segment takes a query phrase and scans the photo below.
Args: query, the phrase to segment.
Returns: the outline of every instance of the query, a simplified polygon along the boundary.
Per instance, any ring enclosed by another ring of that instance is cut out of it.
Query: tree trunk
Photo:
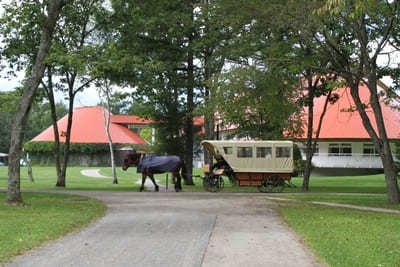
[[[214,138],[214,131],[215,119],[213,110],[208,110],[205,115],[204,117],[205,137],[206,140],[213,140]],[[208,87],[205,83],[204,87],[205,93],[205,106],[208,107],[210,106],[211,94],[209,86]],[[209,60],[206,54],[205,59],[205,77],[204,77],[206,81],[210,79],[211,77],[211,71],[209,67],[207,65],[209,64]],[[204,149],[204,160],[205,164],[209,164],[211,165],[213,161],[213,157],[212,156],[208,151],[209,150]]]
[[[314,89],[312,85],[312,76],[308,81],[308,94],[307,98],[308,104],[308,116],[307,133],[306,154],[306,161],[303,178],[302,191],[308,191],[309,189],[309,182],[311,170],[312,161],[313,153],[312,145],[313,127],[313,119],[314,113],[313,115],[314,101],[314,93],[315,95]]]
[[[26,152],[24,152],[24,156],[27,168],[28,174],[28,178],[30,182],[34,182],[34,180],[32,168],[31,164],[30,164],[31,162],[29,158],[29,154]]]
[[[52,36],[60,13],[62,8],[68,1],[55,0],[50,2],[48,8],[48,14],[43,25],[38,53],[31,73],[24,86],[23,94],[19,106],[12,128],[11,135],[11,139],[9,153],[8,180],[8,191],[6,201],[5,203],[17,205],[23,203],[20,190],[20,159],[25,127],[33,99],[36,91],[44,75],[45,67],[45,59],[49,52],[51,46]]]
[[[213,140],[214,138],[214,116],[211,114],[206,114],[205,117],[204,125],[205,129],[205,139],[208,140]],[[204,149],[204,160],[205,164],[212,164],[213,160],[213,159],[212,155],[207,151],[209,150]]]
[[[56,107],[55,103],[54,94],[54,90],[52,80],[52,71],[51,67],[48,67],[48,79],[47,92],[50,105],[52,122],[53,127],[54,139],[54,144],[55,144],[54,148],[53,153],[55,160],[57,177],[57,181],[62,180],[61,164],[60,155],[60,146],[59,133],[57,121]]]
[[[65,136],[64,157],[61,172],[61,176],[56,185],[58,187],[65,187],[66,185],[66,172],[68,165],[69,156],[70,148],[70,140],[72,125],[73,117],[74,99],[75,95],[70,87],[69,98],[69,103],[68,120],[66,132],[65,133],[64,132]]]
[[[113,184],[118,184],[118,180],[117,178],[115,164],[113,146],[112,140],[109,129],[110,121],[110,111],[108,110],[106,116],[106,109],[103,108],[103,112],[105,127],[106,135],[108,140],[110,152],[110,156],[112,171],[113,180]],[[107,95],[107,101],[109,107],[109,100],[108,93],[106,93]]]
[[[371,95],[370,100],[374,113],[375,120],[379,131],[379,137],[374,129],[366,112],[363,104],[359,96],[359,81],[354,81],[349,79],[348,82],[350,84],[351,94],[362,120],[364,127],[370,136],[374,144],[376,149],[380,155],[382,161],[385,177],[387,192],[388,202],[392,204],[400,204],[400,193],[397,181],[397,168],[394,162],[387,137],[382,112],[380,107],[379,98],[376,91],[376,80],[368,80],[369,84],[368,87]],[[375,88],[370,88],[374,86]]]
[[[193,135],[193,122],[194,100],[194,58],[193,51],[191,47],[192,43],[192,33],[190,33],[189,41],[188,56],[188,71],[187,94],[187,103],[185,125],[185,152],[184,159],[187,171],[185,183],[187,185],[194,185],[192,176],[193,170],[193,148],[194,144]]]
[[[314,141],[311,146],[311,141],[310,139],[310,144],[308,144],[309,139],[309,136],[307,136],[307,147],[306,164],[304,172],[304,177],[303,182],[302,191],[308,191],[309,189],[309,184],[310,176],[312,168],[312,160],[316,147],[319,137],[320,132],[322,127],[323,119],[326,113],[328,104],[331,96],[332,91],[331,89],[326,97],[326,99],[324,105],[323,110],[320,116],[317,129],[315,136]],[[313,98],[315,97],[314,95]],[[308,131],[310,130],[309,128]],[[311,137],[312,139],[312,134]]]
[[[380,153],[383,165],[387,189],[388,202],[394,204],[400,204],[400,193],[398,185],[397,176],[397,168],[395,164],[388,139],[383,116],[377,92],[377,83],[376,72],[369,75],[368,86],[371,95],[370,100],[372,108],[374,112],[376,122],[379,135],[381,140],[382,148],[381,153]]]

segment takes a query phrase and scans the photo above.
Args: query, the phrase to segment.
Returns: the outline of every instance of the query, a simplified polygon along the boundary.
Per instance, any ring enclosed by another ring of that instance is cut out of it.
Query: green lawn
[[[385,180],[383,174],[376,175],[354,176],[319,177],[311,177],[309,186],[310,192],[324,192],[345,193],[386,193],[386,189]],[[301,187],[303,180],[302,178],[293,178],[292,182],[298,186]]]
[[[400,238],[399,225],[400,215],[371,212],[340,208],[335,208],[304,203],[281,203],[280,201],[278,210],[290,226],[303,237],[304,243],[308,245],[322,261],[331,266],[400,266]]]
[[[310,192],[329,193],[385,193],[386,191],[384,176],[380,175],[357,176],[331,177],[311,177],[310,182]],[[136,168],[130,168],[126,171],[122,171],[121,167],[117,168],[118,185],[113,185],[111,178],[107,179],[93,178],[83,176],[80,172],[82,169],[91,169],[87,167],[69,167],[67,170],[67,189],[76,190],[120,190],[125,191],[138,190],[140,186],[135,182],[141,179],[141,175],[136,173]],[[21,188],[26,189],[55,189],[56,177],[55,167],[38,167],[33,167],[34,183],[30,182],[27,177],[27,168],[21,167]],[[232,186],[227,178],[225,179],[225,186],[222,192],[258,192],[257,187],[244,187]],[[201,178],[194,178],[195,186],[185,186],[183,191],[204,191]],[[283,192],[291,193],[300,192],[301,185],[303,180],[302,178],[293,178],[292,181],[298,188],[286,188]],[[0,167],[0,187],[7,187],[7,167]],[[111,168],[107,167],[93,168],[94,169],[100,169],[101,174],[111,177]],[[155,176],[161,184],[165,184],[166,174],[160,174]],[[194,169],[193,173],[199,175],[203,176],[201,169]],[[168,173],[169,181],[171,181],[171,174]]]
[[[35,193],[23,193],[22,196],[26,206],[7,206],[3,204],[4,202],[6,193],[0,191],[0,264],[8,261],[13,257],[33,248],[47,241],[59,238],[70,232],[75,231],[84,227],[90,222],[104,215],[106,209],[104,205],[96,200],[85,197],[61,194]]]

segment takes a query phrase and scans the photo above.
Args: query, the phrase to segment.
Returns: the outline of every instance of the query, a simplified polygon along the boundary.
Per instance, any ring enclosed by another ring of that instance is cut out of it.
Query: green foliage
[[[212,103],[218,111],[219,115],[225,126],[233,126],[237,128],[234,134],[240,137],[244,137],[264,139],[278,139],[282,138],[284,130],[290,130],[292,133],[299,121],[296,115],[299,108],[295,101],[296,90],[293,90],[293,81],[289,76],[280,75],[279,70],[273,71],[261,69],[254,67],[240,67],[231,69],[229,73],[220,75],[211,85],[213,94],[213,98]]]
[[[132,0],[128,1],[112,1],[113,9],[120,11],[115,13],[112,22],[112,29],[117,32],[116,39],[108,48],[107,52],[117,64],[105,64],[103,72],[113,81],[137,88],[131,96],[133,100],[128,112],[152,119],[156,122],[153,126],[157,128],[158,137],[155,150],[159,153],[174,153],[177,147],[182,148],[182,141],[178,146],[174,145],[176,140],[182,139],[180,132],[183,128],[185,117],[186,94],[188,86],[187,73],[185,66],[189,49],[187,45],[193,22],[191,18],[193,6],[186,2],[166,0],[141,1]],[[127,19],[131,23],[126,23]]]
[[[294,170],[292,175],[295,177],[300,176],[302,176],[304,172],[306,164],[306,161],[301,159],[296,159],[298,160],[294,160]]]
[[[70,150],[71,152],[80,153],[92,154],[100,152],[104,152],[109,151],[109,145],[107,144],[81,143],[71,143],[70,146]],[[27,142],[24,146],[24,150],[28,152],[34,152],[38,153],[43,152],[53,152],[55,146],[54,142]],[[62,151],[64,148],[64,143],[60,143],[60,147]]]
[[[17,1],[13,0],[8,4],[2,4],[4,11],[0,19],[0,34],[3,38],[3,48],[0,52],[3,59],[8,59],[9,76],[15,75],[15,71],[27,70],[27,73],[34,61],[40,41],[41,26],[45,20],[44,9],[45,11],[45,4],[40,1],[33,2],[27,0]]]
[[[109,152],[109,144],[103,143],[70,143],[70,151],[74,153],[93,154],[104,152]],[[24,149],[26,152],[41,153],[52,153],[54,149],[55,143],[53,142],[28,142],[24,144]],[[151,151],[151,146],[147,145],[125,145],[121,144],[125,147],[127,146],[137,150],[147,151]],[[60,143],[60,149],[63,151],[65,143]],[[117,145],[119,144],[114,144]]]
[[[15,116],[20,99],[20,91],[12,91],[10,92],[0,92],[0,150],[1,153],[8,153],[9,148],[10,144],[11,133],[12,123]]]
[[[294,144],[293,149],[294,170],[293,175],[295,177],[300,175],[304,172],[306,161],[304,160],[302,160],[301,152],[299,148],[296,144]]]
[[[27,124],[27,128],[24,137],[26,141],[30,140],[52,125],[52,120],[51,116],[50,103],[34,103],[33,108],[32,106]],[[68,109],[65,105],[61,103],[56,103],[56,112],[57,120],[60,119],[68,113]]]
[[[140,130],[140,136],[148,142],[151,143],[152,141],[152,129],[148,128],[147,128]]]
[[[13,119],[20,100],[20,90],[8,92],[0,92],[0,120],[2,127],[0,127],[0,152],[8,152]],[[24,137],[25,140],[30,140],[40,133],[52,124],[49,104],[41,102],[40,98],[36,98],[32,106],[25,132]],[[61,103],[56,104],[57,109],[57,118],[59,119],[67,113],[67,108]]]

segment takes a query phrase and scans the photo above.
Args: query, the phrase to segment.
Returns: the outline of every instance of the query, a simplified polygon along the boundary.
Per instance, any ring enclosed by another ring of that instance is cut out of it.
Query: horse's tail
[[[187,168],[185,163],[183,159],[181,160],[182,166],[181,171],[181,175],[186,183],[188,181],[188,177]]]

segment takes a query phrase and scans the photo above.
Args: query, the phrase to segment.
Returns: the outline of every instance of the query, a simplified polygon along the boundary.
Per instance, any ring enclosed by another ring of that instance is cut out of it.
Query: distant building
[[[349,88],[344,87],[335,90],[334,93],[338,94],[339,98],[337,102],[333,104],[328,104],[327,110],[323,121],[318,143],[312,162],[314,168],[313,175],[326,174],[347,175],[351,174],[372,173],[382,172],[383,168],[381,159],[377,154],[371,139],[364,127],[362,121],[351,96]],[[387,103],[381,98],[381,106],[387,133],[393,154],[399,149],[396,144],[400,139],[400,111],[391,106],[400,104],[396,102]],[[373,112],[369,102],[369,91],[366,85],[361,84],[359,88],[359,92],[361,100],[367,107],[367,113],[375,130],[376,124],[373,118]],[[322,112],[326,97],[322,96],[314,100],[314,116],[313,125],[316,130]],[[305,144],[307,133],[306,129],[307,125],[307,113],[305,110],[304,117],[304,134],[298,138],[300,141],[299,146],[305,160]],[[387,89],[385,85],[380,82],[378,87],[381,91]],[[312,136],[315,137],[315,131]]]
[[[73,119],[70,142],[74,144],[108,144],[105,128],[105,122],[104,113],[108,116],[108,111],[101,106],[95,106],[91,107],[83,107],[74,109],[73,115]],[[146,140],[139,136],[140,130],[144,125],[148,126],[151,121],[143,119],[137,116],[131,115],[116,115],[110,114],[110,124],[109,128],[112,141],[115,146],[116,158],[116,162],[119,163],[129,147],[133,145],[138,145],[145,146],[149,144]],[[94,155],[73,154],[70,161],[72,165],[109,165],[109,155],[107,152]],[[54,135],[53,126],[51,126],[30,141],[32,142],[39,142],[54,141]],[[68,120],[68,114],[57,122],[60,142],[65,142]],[[39,160],[36,156],[36,163],[46,164],[49,160],[43,154]]]
[[[145,146],[150,144],[139,135],[141,130],[148,128],[152,130],[152,144],[154,141],[155,129],[151,127],[152,120],[142,118],[135,115],[116,115],[110,114],[110,133],[112,141],[115,145],[116,159],[116,164],[120,163],[127,150],[131,150],[133,146]],[[108,115],[108,111],[101,106],[92,106],[90,107],[83,107],[74,109],[73,115],[73,119],[70,142],[74,144],[108,144],[108,141],[105,130],[104,117],[104,110]],[[104,153],[93,155],[80,154],[73,154],[70,160],[71,165],[88,165],[92,166],[109,164],[109,157],[108,153]],[[32,142],[43,142],[54,141],[54,133],[53,126],[51,126],[30,141]],[[68,120],[67,114],[57,122],[59,134],[60,142],[65,142]],[[42,155],[33,155],[32,158],[36,164],[48,164],[52,163],[49,158],[53,156],[42,152]],[[201,127],[200,134],[204,134],[204,120],[201,116],[194,118],[194,126]],[[195,154],[195,162],[200,161],[196,158],[199,156]]]

